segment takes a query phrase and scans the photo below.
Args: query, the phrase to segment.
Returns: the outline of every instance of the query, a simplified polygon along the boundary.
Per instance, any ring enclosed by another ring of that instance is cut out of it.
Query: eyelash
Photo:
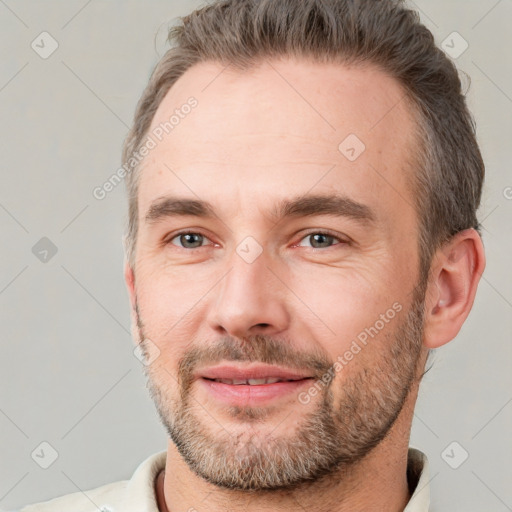
[[[345,245],[350,243],[349,240],[343,239],[337,234],[329,230],[311,230],[303,235],[297,244],[294,244],[293,247],[300,247],[300,242],[301,242],[308,237],[314,234],[326,235],[331,237],[338,241],[338,242],[326,248],[322,248],[308,247],[311,249],[316,251],[320,250],[324,251],[343,244]],[[195,248],[189,248],[181,247],[178,245],[172,244],[172,241],[182,235],[192,234],[196,234],[200,235],[209,240],[207,236],[199,231],[183,231],[181,232],[175,233],[172,237],[167,239],[164,243],[164,245],[173,245],[175,248],[190,252],[190,251],[203,248],[208,246],[203,245],[199,247]]]

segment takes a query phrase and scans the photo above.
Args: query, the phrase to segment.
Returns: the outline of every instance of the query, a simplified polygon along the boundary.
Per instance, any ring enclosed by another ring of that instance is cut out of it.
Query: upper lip
[[[302,372],[288,369],[272,365],[265,365],[261,364],[242,367],[224,364],[199,370],[196,374],[197,378],[218,379],[238,380],[249,379],[278,378],[284,380],[298,380],[312,377]]]

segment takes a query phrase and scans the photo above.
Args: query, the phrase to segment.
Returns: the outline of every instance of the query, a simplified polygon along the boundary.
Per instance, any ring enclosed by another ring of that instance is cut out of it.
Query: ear
[[[131,327],[132,339],[137,342],[138,338],[138,333],[136,311],[136,298],[135,281],[135,277],[134,272],[132,268],[125,257],[124,264],[124,277],[128,292],[130,301]]]
[[[458,334],[472,307],[479,281],[485,267],[485,258],[484,249],[481,238],[477,231],[473,229],[468,229],[458,233],[448,242],[441,247],[434,255],[430,271],[429,282],[426,293],[424,327],[424,345],[429,349],[437,348],[449,342]]]
[[[125,256],[124,263],[124,277],[128,292],[130,300],[131,308],[135,310],[135,300],[136,296],[135,289],[135,279],[134,272],[130,265],[128,261]]]

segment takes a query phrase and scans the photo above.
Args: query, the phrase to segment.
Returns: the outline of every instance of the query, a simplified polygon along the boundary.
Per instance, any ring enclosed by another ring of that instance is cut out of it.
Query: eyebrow
[[[279,221],[286,218],[307,217],[311,216],[328,215],[339,217],[347,217],[358,221],[363,224],[372,224],[376,222],[376,214],[370,207],[345,196],[334,194],[327,195],[304,195],[291,199],[287,199],[280,201],[276,207],[272,209],[271,214]]]
[[[336,194],[320,195],[303,195],[288,199],[283,199],[271,210],[270,214],[279,221],[288,218],[295,218],[325,215],[350,218],[366,225],[374,224],[377,218],[375,212],[368,206],[347,197]],[[178,216],[193,216],[201,218],[210,219],[217,217],[214,207],[207,201],[169,196],[153,201],[145,217],[146,223],[155,223],[166,218]]]

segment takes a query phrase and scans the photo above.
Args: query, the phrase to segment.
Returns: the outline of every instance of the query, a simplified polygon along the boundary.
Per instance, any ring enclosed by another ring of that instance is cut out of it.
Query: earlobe
[[[472,307],[479,281],[485,267],[485,258],[483,246],[480,236],[474,229],[468,229],[457,234],[441,248],[437,252],[433,259],[429,282],[427,289],[424,328],[424,343],[427,348],[437,348],[449,342],[458,334]]]

